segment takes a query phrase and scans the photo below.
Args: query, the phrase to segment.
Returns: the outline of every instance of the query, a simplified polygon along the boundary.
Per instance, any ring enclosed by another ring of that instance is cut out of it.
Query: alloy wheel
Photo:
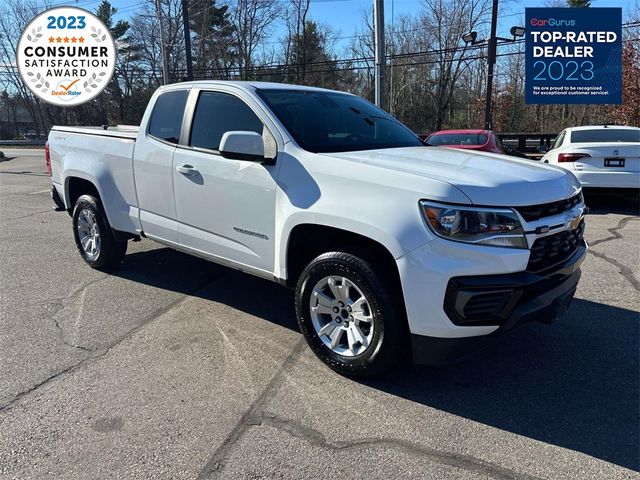
[[[348,357],[352,357],[363,354],[371,344],[374,332],[373,314],[368,300],[360,288],[347,278],[340,276],[328,276],[321,279],[313,288],[310,298],[310,311],[312,323],[317,334],[323,344],[336,353]]]

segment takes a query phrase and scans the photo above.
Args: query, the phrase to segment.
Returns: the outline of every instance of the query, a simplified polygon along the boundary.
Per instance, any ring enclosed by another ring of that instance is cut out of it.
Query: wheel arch
[[[302,272],[312,260],[323,253],[335,251],[352,254],[359,257],[375,266],[378,270],[396,305],[406,322],[406,312],[400,274],[395,257],[388,247],[376,240],[361,234],[331,226],[317,224],[303,223],[296,225],[290,232],[285,253],[287,278],[284,282],[289,288],[294,288]]]
[[[103,201],[101,192],[98,186],[99,182],[82,175],[70,175],[65,178],[64,188],[65,202],[69,216],[73,215],[73,209],[78,199],[83,195],[90,195],[95,197],[101,205],[111,229],[113,233],[118,240],[124,240],[132,238],[136,238],[136,235],[130,232],[119,230],[113,227],[113,219],[107,206]]]
[[[71,214],[78,198],[83,195],[87,194],[95,196],[100,202],[101,200],[100,192],[94,181],[78,175],[74,175],[66,177],[64,190],[65,204],[69,213]]]
[[[130,213],[130,206],[123,197],[120,186],[115,181],[112,174],[103,165],[93,166],[96,168],[79,170],[75,168],[66,170],[63,182],[64,200],[67,210],[72,213],[75,203],[80,195],[87,194],[94,195],[99,201],[106,215],[110,225],[115,230],[135,234],[137,230]]]

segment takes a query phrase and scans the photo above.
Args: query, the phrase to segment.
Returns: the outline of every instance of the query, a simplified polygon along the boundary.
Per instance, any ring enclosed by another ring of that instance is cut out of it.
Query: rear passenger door
[[[254,162],[222,158],[219,152],[221,137],[228,131],[251,131],[266,135],[270,134],[259,115],[264,115],[255,104],[249,105],[253,101],[228,91],[194,90],[190,96],[188,109],[193,111],[189,130],[182,139],[183,143],[175,152],[173,171],[176,209],[180,242],[183,246],[235,266],[247,266],[256,273],[272,274],[274,266],[274,250],[276,171],[277,165],[268,165]]]
[[[141,131],[135,144],[133,167],[141,226],[146,235],[155,239],[178,243],[178,237],[173,182],[173,158],[180,136],[189,89],[162,92],[157,98],[149,117],[143,120],[143,125],[147,125],[146,131]]]

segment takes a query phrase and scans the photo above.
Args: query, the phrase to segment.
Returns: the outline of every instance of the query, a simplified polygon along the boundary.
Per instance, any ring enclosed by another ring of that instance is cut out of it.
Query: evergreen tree
[[[591,0],[567,0],[567,3],[569,7],[574,8],[587,8],[591,6]]]
[[[190,19],[190,29],[195,35],[192,46],[193,50],[195,77],[228,79],[231,74],[231,68],[235,63],[237,53],[228,5],[217,6],[215,0],[190,0],[190,11],[194,12]]]
[[[127,40],[126,34],[129,29],[129,23],[125,20],[118,20],[114,25],[114,17],[117,12],[117,8],[113,7],[108,0],[102,0],[96,11],[96,16],[108,27],[115,42],[123,41],[126,42]]]
[[[108,28],[115,43],[118,56],[118,63],[130,58],[130,55],[135,55],[135,49],[129,43],[129,39],[127,33],[130,27],[129,23],[125,20],[119,20],[115,22],[114,17],[117,12],[117,8],[113,7],[108,0],[102,0],[96,11],[96,15]],[[104,119],[104,123],[109,124],[115,124],[120,123],[125,115],[124,108],[124,96],[120,84],[123,74],[126,75],[125,71],[117,65],[112,79],[108,86],[100,96],[98,101],[100,105],[101,115]]]
[[[301,35],[293,34],[291,42],[292,46],[291,64],[295,66],[295,68],[297,78],[293,81],[304,84],[331,86],[331,80],[337,75],[332,57],[328,51],[326,34],[321,29],[316,22],[309,20],[305,22],[303,31]],[[308,67],[308,64],[321,63],[323,64]]]

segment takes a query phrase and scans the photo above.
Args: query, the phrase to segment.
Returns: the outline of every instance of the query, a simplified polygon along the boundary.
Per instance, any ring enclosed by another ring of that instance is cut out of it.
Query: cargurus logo
[[[540,19],[532,18],[530,22],[531,26],[544,27],[544,26],[559,27],[573,27],[576,25],[576,21],[573,19],[569,20],[565,19],[561,19],[559,20],[554,18],[544,19]]]

